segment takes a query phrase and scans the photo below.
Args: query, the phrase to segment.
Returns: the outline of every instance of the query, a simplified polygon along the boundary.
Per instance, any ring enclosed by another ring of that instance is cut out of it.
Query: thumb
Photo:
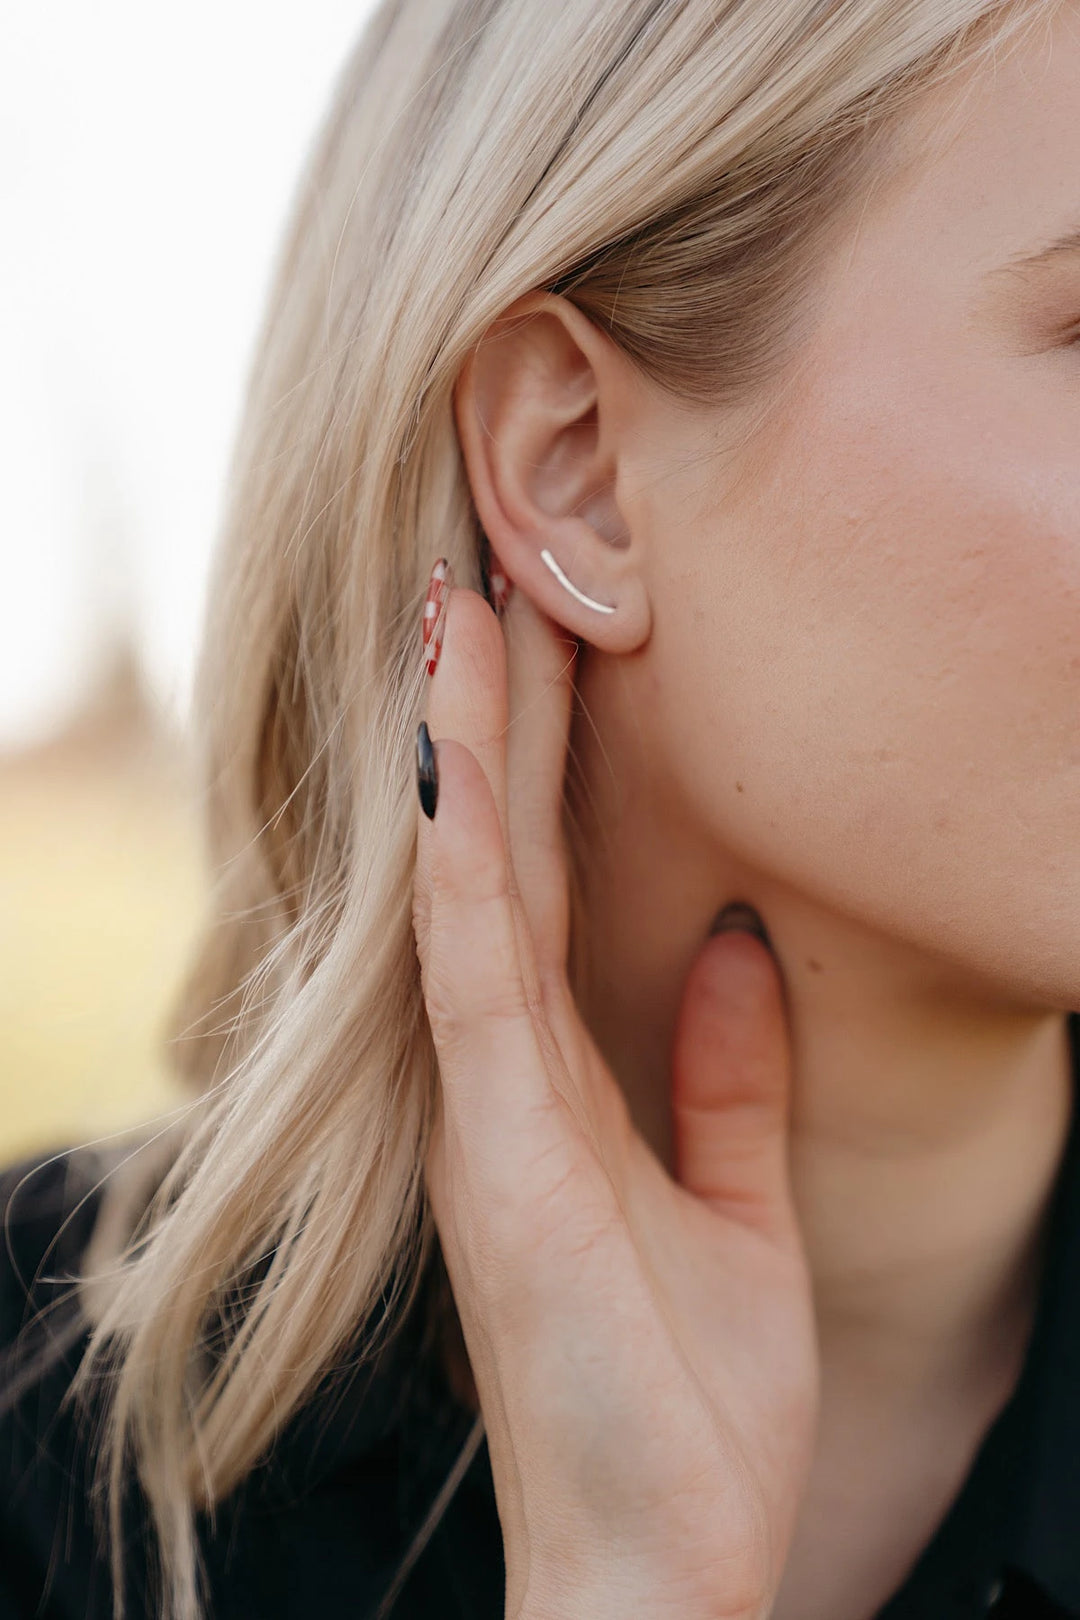
[[[768,944],[746,931],[730,930],[708,937],[693,964],[683,988],[673,1045],[671,1091],[676,1180],[720,1213],[761,1230],[785,1246],[798,1238],[791,1192],[788,1153],[791,1059],[786,1004],[779,966]]]

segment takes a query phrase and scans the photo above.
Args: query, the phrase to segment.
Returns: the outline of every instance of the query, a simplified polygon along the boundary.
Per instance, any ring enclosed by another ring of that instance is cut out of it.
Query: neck
[[[735,859],[695,830],[674,804],[657,802],[648,771],[616,800],[609,760],[594,755],[593,731],[583,726],[575,742],[591,811],[581,860],[585,958],[592,966],[581,997],[584,1018],[627,1096],[638,1127],[664,1163],[671,1167],[668,1062],[682,982],[716,911],[731,898],[756,905],[774,940],[785,982],[792,1053],[791,1160],[793,1190],[812,1273],[825,1380],[840,1375],[868,1395],[887,1387],[899,1403],[989,1385],[1015,1369],[1034,1301],[1047,1204],[1064,1147],[1072,1106],[1071,1052],[1066,1014],[1017,1004],[932,957]]]

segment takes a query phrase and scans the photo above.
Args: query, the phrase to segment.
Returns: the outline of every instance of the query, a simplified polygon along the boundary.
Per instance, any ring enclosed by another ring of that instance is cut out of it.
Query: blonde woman
[[[75,1148],[7,1171],[0,1598],[3,1615],[69,1620],[469,1617],[475,1620],[925,1620],[1080,1615],[1080,1156],[1073,1111],[1080,948],[1080,656],[1080,14],[1061,0],[387,0],[366,27],[306,176],[253,368],[211,598],[198,705],[216,909],[175,1024],[191,1105],[120,1149]]]

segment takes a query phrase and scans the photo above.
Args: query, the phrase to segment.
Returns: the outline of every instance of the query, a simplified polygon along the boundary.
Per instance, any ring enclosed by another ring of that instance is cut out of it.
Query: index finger
[[[434,740],[438,788],[433,817],[418,809],[417,884],[428,892],[428,927],[417,934],[425,1001],[439,1063],[443,1111],[450,1143],[479,1220],[521,1206],[529,1191],[544,1183],[558,1159],[550,1152],[566,1136],[552,1083],[552,1068],[562,1075],[561,1056],[528,989],[528,936],[518,929],[503,836],[491,787],[476,756],[457,739]]]
[[[569,933],[569,876],[563,827],[565,785],[577,643],[533,604],[520,589],[515,589],[502,616],[507,646],[509,705],[506,757],[508,832],[517,887],[530,926],[540,980],[547,992],[565,981]]]

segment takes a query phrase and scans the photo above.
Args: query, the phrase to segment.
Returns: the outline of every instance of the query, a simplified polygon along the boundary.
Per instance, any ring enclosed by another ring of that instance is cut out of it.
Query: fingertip
[[[460,897],[478,899],[508,890],[505,847],[497,808],[485,771],[473,752],[464,744],[453,738],[431,739],[425,721],[418,730],[418,780],[423,735],[427,735],[437,788],[437,815],[429,815],[424,800],[425,787],[420,782],[421,804],[431,829],[426,833],[424,863],[443,898]]]
[[[676,1095],[690,1101],[749,1089],[771,1095],[776,1081],[767,1077],[786,1073],[789,1060],[786,1002],[778,965],[769,947],[753,935],[740,930],[711,935],[704,942],[687,975],[678,1014],[673,1047],[673,1088]]]
[[[769,944],[760,936],[740,928],[711,934],[705,942],[695,962],[693,971],[701,988],[720,1011],[736,1011],[746,1005],[748,998],[755,998],[774,990],[782,990],[782,974],[778,958]]]

